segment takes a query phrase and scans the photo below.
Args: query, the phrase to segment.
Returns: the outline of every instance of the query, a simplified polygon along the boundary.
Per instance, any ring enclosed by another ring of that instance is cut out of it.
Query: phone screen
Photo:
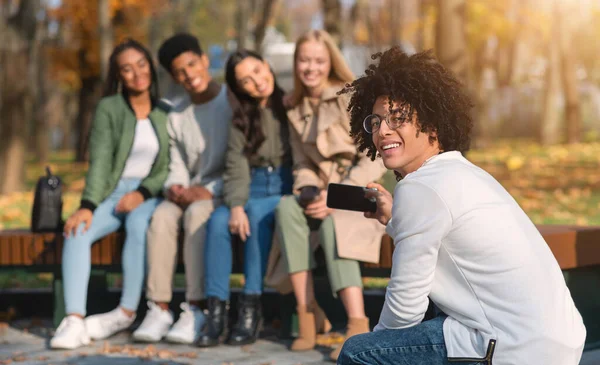
[[[334,209],[348,210],[362,212],[374,212],[378,209],[376,203],[365,197],[365,187],[332,183],[328,185],[327,206]]]

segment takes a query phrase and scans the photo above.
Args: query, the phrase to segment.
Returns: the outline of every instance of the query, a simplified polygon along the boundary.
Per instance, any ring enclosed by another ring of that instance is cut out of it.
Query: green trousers
[[[280,235],[280,242],[283,255],[289,274],[313,269],[316,265],[309,241],[311,221],[316,221],[306,216],[302,208],[298,203],[295,196],[288,196],[281,199],[276,211],[276,223],[278,227],[277,231]],[[319,225],[319,242],[324,252],[329,280],[334,296],[342,289],[349,287],[362,287],[362,282],[360,269],[358,261],[340,258],[337,252],[334,222],[333,217],[328,217]]]

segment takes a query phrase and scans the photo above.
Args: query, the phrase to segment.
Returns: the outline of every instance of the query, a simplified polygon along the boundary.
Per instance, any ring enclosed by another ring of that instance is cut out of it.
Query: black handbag
[[[52,174],[50,168],[46,166],[46,176],[39,177],[36,187],[32,211],[31,222],[31,232],[59,232],[63,229],[62,214],[62,208],[63,204],[62,197],[62,182],[60,178]]]

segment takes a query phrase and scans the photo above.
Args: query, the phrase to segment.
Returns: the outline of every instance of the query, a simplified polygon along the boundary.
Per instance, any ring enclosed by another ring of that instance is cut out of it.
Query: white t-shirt
[[[133,178],[142,179],[148,176],[159,151],[159,142],[155,131],[150,120],[148,119],[137,120],[133,143],[122,174],[122,178]]]
[[[495,365],[577,365],[582,354],[586,333],[582,318],[574,304],[556,259],[536,227],[506,190],[490,175],[464,158],[459,152],[453,151],[434,156],[416,171],[407,175],[395,188],[392,216],[386,231],[394,239],[393,267],[380,320],[375,330],[408,328],[420,324],[428,305],[428,297],[448,316],[444,323],[443,332],[449,358],[484,358],[491,343],[496,343],[491,363]]]

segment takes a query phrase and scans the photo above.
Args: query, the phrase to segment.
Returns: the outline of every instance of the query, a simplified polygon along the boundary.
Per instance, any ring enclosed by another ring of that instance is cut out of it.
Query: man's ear
[[[205,52],[201,57],[201,61],[206,70],[210,68],[210,61]]]

